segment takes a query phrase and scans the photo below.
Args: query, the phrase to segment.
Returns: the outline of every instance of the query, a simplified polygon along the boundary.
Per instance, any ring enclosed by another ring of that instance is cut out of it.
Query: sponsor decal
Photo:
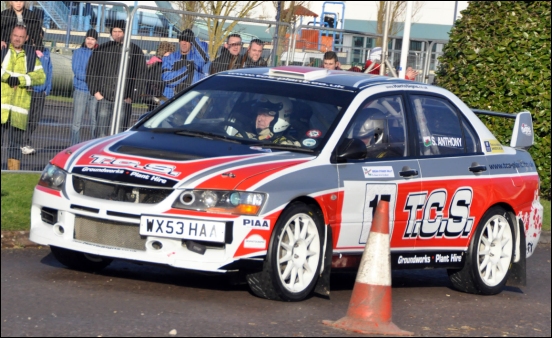
[[[485,141],[484,144],[485,144],[486,152],[492,152],[492,149],[489,141]]]
[[[279,77],[269,76],[261,74],[234,73],[232,75],[236,76],[251,77],[270,80],[281,82],[285,82],[298,83],[315,86],[330,88],[342,89],[349,88],[342,85],[332,84],[315,81],[311,81],[305,80],[286,77]]]
[[[241,221],[243,227],[261,230],[270,230],[270,220],[268,220],[260,218],[242,218]]]
[[[265,249],[266,247],[266,240],[259,235],[253,235],[244,240],[244,248],[257,249]]]
[[[432,267],[439,268],[449,268],[454,267],[461,268],[464,263],[465,252],[461,251],[424,251],[422,252],[406,252],[392,253],[391,256],[392,268],[395,269],[424,268]]]
[[[487,152],[496,153],[504,153],[504,150],[501,144],[496,140],[489,140],[485,142]],[[489,149],[490,147],[490,151]]]
[[[317,142],[315,142],[317,141],[311,138],[309,138],[304,140],[303,139],[302,144],[307,147],[311,147],[315,146]]]
[[[122,174],[125,172],[124,169],[109,168],[101,167],[83,167],[81,170],[82,173],[97,173],[116,174]]]
[[[462,142],[462,138],[458,137],[432,136],[431,137],[427,136],[423,138],[424,146],[427,147],[433,146],[448,147],[457,148],[461,148],[463,147]]]
[[[393,167],[389,166],[383,166],[381,167],[362,167],[365,179],[366,178],[393,178],[395,177],[393,169]]]
[[[506,163],[499,163],[489,164],[490,169],[495,170],[517,168],[515,169],[524,168],[535,168],[535,164],[530,162],[520,161],[516,162]]]
[[[318,138],[322,137],[322,132],[319,130],[314,129],[312,130],[307,131],[306,136],[310,138]]]
[[[432,191],[428,197],[428,192],[414,192],[409,194],[403,210],[409,214],[407,226],[403,238],[414,238],[418,237],[422,239],[439,238],[450,238],[467,237],[471,232],[474,222],[474,218],[470,216],[470,208],[472,203],[473,193],[472,189],[468,187],[460,187],[454,194],[451,200],[448,204],[448,218],[444,217],[443,212],[447,206],[447,191],[439,189]],[[422,218],[417,218],[418,210],[422,210]]]
[[[532,134],[531,128],[527,124],[523,123],[521,125],[521,132],[526,135],[529,136],[533,135]]]
[[[113,157],[101,155],[91,155],[92,161],[89,163],[94,164],[111,164],[109,165],[128,167],[152,171],[176,177],[180,175],[180,172],[173,171],[175,170],[176,166],[160,164],[156,163],[147,163],[141,166],[141,162],[136,160],[120,159]]]

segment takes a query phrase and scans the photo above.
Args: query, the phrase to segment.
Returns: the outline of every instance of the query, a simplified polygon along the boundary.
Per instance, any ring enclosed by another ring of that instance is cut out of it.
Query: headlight
[[[46,187],[57,190],[61,190],[66,179],[66,172],[58,167],[52,164],[48,164],[43,171],[39,181],[38,185]]]
[[[173,203],[173,207],[175,208],[216,213],[247,215],[257,215],[259,212],[265,200],[265,194],[239,191],[196,190],[188,190],[181,193],[178,199]]]

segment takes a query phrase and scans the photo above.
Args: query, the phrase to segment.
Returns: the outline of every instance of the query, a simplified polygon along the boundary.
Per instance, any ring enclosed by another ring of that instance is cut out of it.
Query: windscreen
[[[197,135],[202,137],[211,136],[218,139],[247,144],[258,144],[262,146],[279,145],[285,148],[301,150],[309,149],[315,151],[321,149],[355,94],[351,91],[327,88],[311,85],[299,85],[271,79],[245,78],[221,75],[217,75],[204,80],[161,108],[140,125],[138,129],[142,129],[179,133],[191,136]]]

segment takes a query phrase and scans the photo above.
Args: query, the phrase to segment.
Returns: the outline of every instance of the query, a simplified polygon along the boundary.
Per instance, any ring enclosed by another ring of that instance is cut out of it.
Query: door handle
[[[483,172],[487,170],[487,167],[485,165],[481,165],[476,162],[474,162],[470,168],[469,166],[469,171],[476,173]]]
[[[410,167],[406,166],[401,169],[403,170],[399,172],[400,176],[403,177],[408,177],[417,176],[418,174],[418,170],[409,168]]]

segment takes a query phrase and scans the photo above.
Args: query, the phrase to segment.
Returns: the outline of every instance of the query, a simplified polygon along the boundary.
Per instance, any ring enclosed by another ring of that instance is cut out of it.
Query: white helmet
[[[292,111],[293,106],[291,100],[285,97],[270,95],[263,95],[253,104],[254,110],[266,109],[268,114],[275,117],[270,124],[269,128],[271,132],[275,134],[283,132],[289,128],[290,124],[290,118]]]
[[[359,119],[360,122],[355,126],[353,132],[353,136],[357,138],[372,138],[371,146],[379,144],[386,141],[383,139],[388,135],[385,135],[387,118],[385,114],[378,109],[374,108],[365,108],[360,112]]]

